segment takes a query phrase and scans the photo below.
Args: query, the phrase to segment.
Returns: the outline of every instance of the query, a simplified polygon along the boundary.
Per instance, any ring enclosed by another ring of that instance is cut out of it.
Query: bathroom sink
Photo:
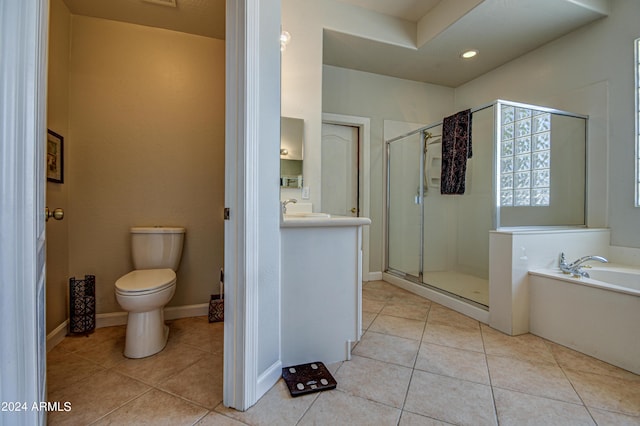
[[[306,212],[291,212],[293,213],[288,213],[284,214],[284,218],[286,219],[309,218],[331,218],[330,214],[326,213]]]

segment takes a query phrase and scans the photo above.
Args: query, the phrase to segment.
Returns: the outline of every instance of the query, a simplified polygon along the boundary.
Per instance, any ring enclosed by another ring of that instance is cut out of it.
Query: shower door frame
[[[386,157],[387,166],[386,171],[386,216],[385,239],[385,258],[384,271],[422,285],[423,275],[424,243],[422,240],[419,246],[419,254],[418,275],[412,275],[407,272],[394,269],[389,266],[389,248],[390,240],[389,235],[390,221],[389,221],[391,205],[390,198],[391,172],[391,160],[390,151],[392,143],[411,136],[415,134],[421,134],[421,150],[423,153],[424,147],[424,132],[433,127],[439,126],[437,124],[433,124],[409,132],[385,141]],[[424,179],[419,179],[418,195],[418,199],[420,207],[420,235],[424,235]],[[424,176],[424,155],[421,155],[419,168],[420,176]]]
[[[500,130],[501,126],[501,106],[504,105],[538,110],[558,115],[568,116],[585,119],[585,189],[584,212],[584,224],[577,227],[586,227],[588,223],[588,194],[587,181],[589,161],[589,153],[588,146],[589,134],[588,115],[579,114],[567,111],[530,104],[498,99],[471,109],[471,114],[494,106],[494,129],[492,161],[492,196],[494,201],[492,205],[492,230],[500,230],[500,182],[498,177],[500,157],[499,147],[501,142]],[[389,267],[389,241],[390,183],[390,143],[400,140],[418,133],[423,133],[442,124],[442,120],[385,141],[385,149],[387,168],[386,184],[385,241],[384,272],[434,290],[440,293],[445,293],[468,303],[476,305],[474,302],[453,293],[449,293],[423,282],[424,244],[424,237],[420,247],[420,261],[418,277]],[[425,156],[422,152],[420,170],[421,174],[419,199],[421,207],[420,233],[424,234],[424,178]]]
[[[424,172],[425,163],[424,146],[423,144],[420,162],[419,203],[421,207],[420,229],[421,241],[419,252],[420,261],[417,276],[395,269],[389,267],[389,217],[391,204],[389,195],[390,191],[390,144],[418,133],[423,134],[434,127],[441,126],[444,121],[440,120],[417,129],[398,136],[385,141],[386,166],[386,206],[385,219],[386,223],[385,230],[385,252],[383,270],[387,273],[435,290],[439,292],[445,293],[444,291],[423,282],[424,250]],[[492,196],[495,201],[499,193],[497,186],[497,144],[493,143],[492,186]],[[494,107],[494,123],[499,119],[497,105],[500,103],[517,104],[513,102],[498,100],[481,105],[470,110],[471,114],[483,110],[487,108]],[[499,224],[499,209],[497,203],[492,203],[492,230],[498,229]],[[449,295],[464,301],[475,305],[476,303],[453,293],[446,292]],[[498,136],[496,124],[494,124],[494,142]]]

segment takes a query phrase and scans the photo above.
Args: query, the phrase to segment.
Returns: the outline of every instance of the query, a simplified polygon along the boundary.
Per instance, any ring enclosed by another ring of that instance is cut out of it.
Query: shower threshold
[[[383,280],[420,296],[427,298],[433,301],[484,323],[488,324],[489,320],[489,306],[483,304],[435,286],[421,282],[419,278],[395,271],[389,271],[383,272]]]

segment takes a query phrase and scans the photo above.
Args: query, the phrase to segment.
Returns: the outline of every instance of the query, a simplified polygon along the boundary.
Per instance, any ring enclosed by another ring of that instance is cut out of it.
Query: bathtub
[[[561,272],[557,269],[542,269],[529,271],[530,332],[539,336],[640,375],[640,268],[609,264],[586,269],[591,278],[575,278]]]

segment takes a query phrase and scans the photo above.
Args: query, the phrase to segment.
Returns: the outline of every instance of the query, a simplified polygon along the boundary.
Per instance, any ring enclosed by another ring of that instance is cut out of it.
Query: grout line
[[[482,342],[485,362],[487,374],[489,380],[489,384],[493,405],[494,412],[496,423],[499,426],[500,424],[500,419],[498,413],[497,405],[495,397],[494,387],[493,383],[486,350],[485,338],[485,334],[482,325],[479,325],[480,330],[480,334]]]
[[[151,387],[150,388],[146,390],[140,394],[135,396],[116,407],[110,411],[106,413],[97,419],[91,422],[90,425],[95,423],[105,418],[121,408],[138,399],[144,395],[150,392],[155,388]]]
[[[543,343],[547,349],[551,354],[554,360],[562,372],[564,377],[568,382],[581,402],[583,407],[585,408],[590,417],[596,425],[598,424],[584,400],[567,374],[564,367],[562,365],[554,352],[549,345],[546,339],[542,339]]]

